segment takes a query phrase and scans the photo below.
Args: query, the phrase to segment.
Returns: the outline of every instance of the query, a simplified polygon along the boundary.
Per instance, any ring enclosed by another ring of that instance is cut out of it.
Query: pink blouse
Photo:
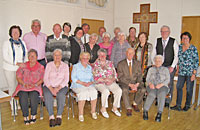
[[[22,79],[25,84],[36,84],[39,80],[43,79],[44,73],[44,67],[38,62],[34,65],[36,66],[30,67],[30,63],[29,61],[24,64],[27,66],[18,68],[17,73],[16,71],[16,76],[21,79]],[[15,91],[12,96],[16,96],[19,91],[38,91],[41,97],[42,95],[42,90],[41,85],[33,87],[28,89],[21,84],[18,83],[18,84]]]
[[[68,86],[69,78],[69,69],[68,64],[65,63],[61,61],[61,63],[58,69],[54,63],[54,61],[51,62],[49,62],[46,67],[44,77],[44,85],[46,85],[46,87],[52,86],[53,87],[58,87],[60,85],[63,89],[66,86]]]
[[[111,57],[112,50],[113,44],[114,46],[113,42],[110,42],[110,46],[104,46],[104,43],[101,43],[97,44],[101,47],[99,48],[105,48],[103,49],[107,50],[108,58],[109,61]]]

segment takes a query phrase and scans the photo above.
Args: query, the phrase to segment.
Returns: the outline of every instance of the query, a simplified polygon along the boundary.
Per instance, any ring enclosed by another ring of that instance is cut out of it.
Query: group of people
[[[65,103],[67,93],[69,89],[69,78],[72,78],[71,87],[72,91],[76,93],[78,101],[79,115],[79,121],[84,122],[84,107],[86,99],[91,102],[91,114],[93,119],[97,119],[96,111],[96,107],[98,92],[101,93],[101,112],[103,117],[110,118],[106,109],[108,106],[108,98],[110,94],[114,94],[114,101],[111,111],[120,118],[121,114],[118,110],[122,96],[127,112],[127,116],[132,116],[132,109],[136,112],[140,112],[138,105],[141,104],[145,93],[147,93],[147,97],[144,104],[143,119],[148,121],[148,112],[154,100],[157,96],[158,108],[158,112],[155,120],[160,122],[164,106],[169,107],[169,103],[172,99],[164,99],[169,92],[173,97],[173,82],[176,71],[178,71],[177,94],[177,98],[176,105],[170,108],[178,111],[182,110],[181,106],[182,98],[182,89],[186,81],[187,85],[187,91],[185,107],[182,109],[185,111],[189,110],[192,95],[194,82],[199,64],[198,52],[195,46],[190,43],[192,36],[188,31],[181,34],[181,44],[179,45],[177,41],[170,36],[170,28],[165,25],[161,27],[161,37],[157,39],[154,45],[148,42],[148,36],[146,32],[140,32],[136,38],[136,30],[133,26],[129,28],[129,35],[127,38],[124,32],[117,26],[114,30],[115,37],[111,40],[111,35],[107,32],[105,27],[99,27],[99,35],[94,33],[90,35],[88,33],[90,27],[86,22],[80,27],[75,28],[74,35],[69,36],[71,29],[71,24],[67,22],[62,25],[58,24],[53,24],[53,30],[54,34],[48,36],[40,31],[41,27],[41,22],[37,19],[32,21],[31,27],[32,31],[24,35],[21,40],[22,32],[20,27],[15,25],[11,27],[9,31],[10,39],[3,44],[3,67],[5,75],[9,88],[9,95],[15,96],[19,96],[19,101],[23,114],[25,124],[28,125],[36,122],[37,109],[39,97],[44,97],[45,105],[49,114],[49,127],[60,126],[62,122],[62,114]],[[55,118],[53,109],[54,97],[57,101],[57,114]],[[134,92],[134,98],[131,104],[128,94]],[[31,108],[31,115],[29,120],[29,118],[29,101]],[[18,114],[13,112],[13,103],[11,99],[12,114]],[[70,76],[69,70],[69,67],[72,67],[72,71]]]

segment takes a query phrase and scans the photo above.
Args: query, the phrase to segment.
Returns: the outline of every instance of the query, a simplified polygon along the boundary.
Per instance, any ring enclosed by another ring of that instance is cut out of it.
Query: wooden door
[[[182,32],[183,32],[187,31],[191,33],[192,37],[192,39],[190,43],[194,45],[195,45],[198,50],[199,58],[200,60],[200,16],[185,16],[183,17],[182,18]]]
[[[83,19],[81,20],[82,24],[85,23],[89,24],[90,25],[90,29],[88,33],[90,34],[94,33],[99,34],[99,27],[104,27],[104,21],[102,20],[88,19]]]

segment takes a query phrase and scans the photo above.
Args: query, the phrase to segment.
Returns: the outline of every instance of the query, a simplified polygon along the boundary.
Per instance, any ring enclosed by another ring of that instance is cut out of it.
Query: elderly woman
[[[190,33],[189,32],[185,32],[181,34],[181,38],[182,44],[179,45],[179,49],[178,56],[179,59],[178,64],[178,73],[177,90],[177,96],[176,105],[170,108],[173,110],[181,111],[182,95],[183,88],[186,81],[186,91],[187,89],[186,95],[186,99],[185,106],[183,109],[183,111],[187,111],[189,110],[192,97],[193,93],[193,87],[195,78],[196,78],[198,66],[199,66],[199,58],[197,48],[193,45],[190,44],[191,39],[192,37]]]
[[[64,107],[66,98],[66,94],[68,90],[69,73],[69,69],[68,64],[65,63],[61,61],[62,57],[62,50],[58,49],[55,49],[53,53],[54,61],[48,63],[45,70],[44,79],[44,85],[43,90],[45,102],[46,107],[49,114],[49,126],[52,127],[53,127],[57,125],[61,125],[62,121],[62,114]],[[56,97],[57,103],[57,115],[55,120],[53,108],[54,97]]]
[[[41,84],[43,83],[44,67],[38,62],[37,61],[37,57],[38,55],[36,50],[32,49],[28,52],[28,57],[29,61],[25,63],[25,65],[24,66],[19,68],[16,73],[17,77],[18,84],[14,93],[13,92],[13,97],[17,95],[19,96],[19,101],[22,111],[24,119],[24,123],[27,125],[29,125],[29,123],[34,123],[36,122],[37,108],[38,104],[38,100],[39,96],[42,96],[42,91]],[[29,110],[28,101],[30,98],[31,114],[31,118],[29,121]]]
[[[101,43],[99,43],[100,48],[102,48],[106,50],[107,51],[107,55],[106,59],[109,60],[110,60],[112,51],[113,43],[114,42],[110,42],[110,37],[111,37],[109,33],[108,32],[104,32],[102,38],[103,36],[103,42]]]
[[[67,36],[69,39],[69,33],[71,30],[71,24],[69,22],[65,22],[63,25],[63,32],[64,34],[63,35]]]
[[[14,25],[10,27],[9,32],[10,39],[8,41],[4,42],[2,49],[3,53],[3,68],[7,84],[8,85],[9,95],[12,96],[13,92],[14,92],[17,85],[16,74],[17,69],[21,66],[22,67],[24,62],[28,60],[27,57],[27,50],[25,44],[20,38],[22,34],[22,31],[19,26]],[[13,101],[12,99],[10,103],[11,105],[12,115],[14,115],[13,106],[12,100]]]
[[[152,44],[147,42],[148,40],[148,36],[146,32],[140,32],[138,36],[139,42],[134,46],[135,52],[135,59],[141,62],[141,69],[142,71],[143,81],[145,81],[147,73],[147,69],[151,64],[151,58],[152,46],[153,48]]]
[[[129,37],[128,35],[127,40],[131,47],[134,47],[138,42],[138,38],[136,36],[136,28],[134,27],[130,27],[129,30]]]
[[[89,62],[92,63],[94,63],[98,57],[97,55],[97,51],[100,49],[99,45],[96,44],[96,43],[98,39],[98,35],[95,33],[94,33],[90,35],[89,38],[89,43],[85,43],[84,45],[85,47],[85,51],[89,53],[90,54],[90,58]]]
[[[126,58],[126,50],[131,47],[127,41],[126,42],[126,37],[125,33],[121,32],[119,32],[118,35],[118,39],[119,39],[114,45],[112,49],[111,60],[113,63],[115,68],[117,68],[117,66],[118,62],[119,62]]]
[[[86,100],[90,100],[91,104],[91,111],[92,117],[93,119],[97,119],[97,116],[95,112],[96,111],[97,93],[97,92],[94,86],[94,81],[93,77],[92,70],[91,66],[89,65],[88,64],[90,58],[90,54],[87,52],[82,52],[80,55],[80,62],[73,66],[72,74],[71,79],[72,77],[72,83],[71,87],[73,91],[77,94],[78,99],[79,117],[79,121],[83,122],[84,121],[83,112],[84,107],[85,103]]]
[[[165,102],[165,98],[167,94],[169,91],[168,85],[170,81],[170,74],[168,68],[162,66],[164,59],[162,55],[158,55],[154,57],[155,66],[150,68],[147,75],[146,82],[148,86],[147,87],[147,91],[148,93],[146,101],[144,105],[143,118],[144,120],[148,120],[148,112],[152,104],[156,97],[157,97],[158,103],[158,111],[157,115],[154,121],[161,122],[161,118]]]
[[[75,31],[74,32],[74,36],[72,37],[70,37],[71,49],[71,54],[70,63],[74,64],[73,65],[77,63],[78,63],[79,59],[79,56],[81,52],[85,51],[85,49],[84,45],[81,40],[81,38],[83,35],[83,29],[80,27],[76,27]]]
[[[114,38],[110,41],[113,42],[115,45],[116,41],[117,43],[119,39],[118,38],[118,33],[122,31],[121,30],[119,27],[115,27],[114,29],[114,33],[115,37],[112,37]]]
[[[101,92],[102,96],[101,97],[102,106],[101,111],[102,115],[106,118],[109,118],[109,116],[106,110],[106,109],[108,106],[108,97],[110,94],[110,90],[114,95],[114,101],[112,111],[115,115],[120,116],[122,116],[121,115],[117,109],[118,108],[120,107],[120,103],[122,92],[121,88],[116,83],[117,78],[117,74],[115,70],[114,66],[111,61],[106,60],[107,51],[105,49],[101,48],[98,52],[98,59],[94,64],[93,72],[94,78],[96,84],[95,86],[97,90]]]

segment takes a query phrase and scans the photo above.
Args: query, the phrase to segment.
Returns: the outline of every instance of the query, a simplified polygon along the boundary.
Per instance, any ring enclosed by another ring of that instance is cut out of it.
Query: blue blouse
[[[192,76],[193,71],[198,69],[199,63],[198,51],[197,50],[195,46],[194,45],[190,45],[190,46],[184,53],[183,51],[182,44],[180,44],[179,47],[178,57],[179,59],[178,66],[179,64],[179,75],[184,76]]]
[[[86,65],[88,66],[85,68],[83,66],[80,62],[76,64],[73,66],[71,77],[72,81],[71,89],[72,88],[79,88],[86,87],[80,84],[76,83],[78,79],[79,80],[83,82],[89,82],[94,81],[93,77],[92,68],[90,65]],[[91,87],[95,86],[93,85],[89,86]]]

